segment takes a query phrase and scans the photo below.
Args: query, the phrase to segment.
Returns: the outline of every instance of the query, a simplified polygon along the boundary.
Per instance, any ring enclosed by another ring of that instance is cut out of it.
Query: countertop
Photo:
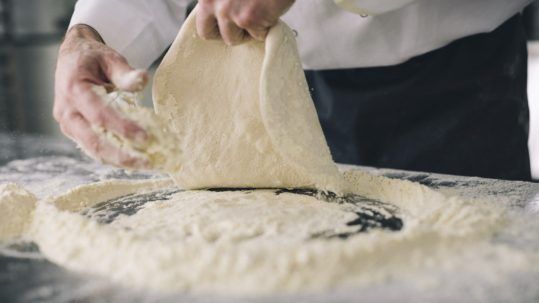
[[[182,294],[161,294],[140,290],[125,289],[102,278],[85,276],[68,271],[46,260],[39,252],[39,248],[31,243],[13,243],[0,245],[0,302],[354,302],[358,301],[409,302],[452,302],[457,299],[464,302],[539,302],[539,272],[518,272],[495,283],[479,280],[472,275],[446,277],[450,283],[434,290],[427,291],[402,281],[394,281],[351,291],[338,291],[318,294],[284,295],[256,298],[245,298],[198,296]],[[18,183],[41,198],[62,193],[78,185],[109,179],[135,179],[158,178],[163,176],[151,173],[132,173],[96,163],[81,155],[73,143],[65,140],[37,136],[0,134],[0,184],[8,182]],[[430,174],[426,173],[364,168],[375,174],[418,182],[438,190],[467,197],[495,198],[527,216],[539,218],[539,184]],[[516,235],[504,240],[531,250],[539,250],[539,219],[535,225],[527,227],[531,232]]]

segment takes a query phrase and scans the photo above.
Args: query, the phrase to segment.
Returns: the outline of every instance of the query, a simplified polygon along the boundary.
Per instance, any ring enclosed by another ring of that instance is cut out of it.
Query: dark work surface
[[[4,165],[9,162],[14,160],[31,158],[35,157],[58,156],[65,156],[80,159],[84,158],[80,154],[75,145],[75,144],[66,139],[62,139],[52,138],[40,135],[22,135],[10,133],[0,133],[0,165]]]

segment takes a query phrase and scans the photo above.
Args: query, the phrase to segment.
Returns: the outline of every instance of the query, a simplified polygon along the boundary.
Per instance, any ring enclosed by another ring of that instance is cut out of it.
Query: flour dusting
[[[435,282],[429,279],[428,271],[452,271],[466,268],[472,261],[475,269],[496,276],[496,272],[534,266],[537,256],[494,243],[493,238],[507,223],[503,207],[446,195],[415,183],[372,175],[359,170],[345,172],[345,178],[355,187],[355,194],[363,196],[366,201],[383,201],[382,208],[402,218],[403,226],[400,230],[375,229],[360,233],[358,226],[350,225],[357,217],[349,204],[320,200],[315,197],[288,192],[277,194],[271,190],[227,191],[182,191],[174,188],[169,181],[110,181],[82,186],[60,197],[38,203],[30,234],[47,258],[73,270],[101,275],[128,286],[148,288],[161,291],[183,291],[198,293],[254,295],[275,293],[318,292],[330,289],[356,287],[375,284],[391,279],[413,278],[418,284],[430,285]],[[107,217],[104,209],[119,198],[136,204],[112,205],[120,214]],[[147,201],[137,200],[137,195],[152,197]]]

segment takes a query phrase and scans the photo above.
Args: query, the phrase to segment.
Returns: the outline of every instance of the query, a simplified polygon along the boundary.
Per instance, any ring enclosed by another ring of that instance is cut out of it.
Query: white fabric
[[[416,56],[444,46],[457,39],[474,34],[492,31],[506,20],[523,9],[532,0],[337,0],[339,5],[329,0],[298,0],[282,19],[298,32],[298,45],[304,69],[328,69],[381,66],[398,64]],[[135,67],[147,67],[170,45],[183,21],[188,0],[78,0],[71,24],[84,23],[96,28],[106,42],[125,56]],[[365,18],[358,15],[359,11],[374,14]]]
[[[334,0],[338,5],[346,9],[356,13],[363,14],[371,14],[376,15],[394,10],[402,7],[417,0]]]
[[[531,165],[532,178],[539,181],[539,42],[535,41],[528,45],[529,58],[528,63],[528,96],[529,102],[528,102],[530,114],[530,133],[528,141],[528,145]],[[536,206],[539,213],[539,195],[535,200],[537,201]]]
[[[88,24],[98,31],[106,43],[126,57],[131,65],[140,68],[146,68],[162,54],[176,36],[184,19],[187,6],[191,0],[79,0],[76,5],[70,27],[76,24]]]

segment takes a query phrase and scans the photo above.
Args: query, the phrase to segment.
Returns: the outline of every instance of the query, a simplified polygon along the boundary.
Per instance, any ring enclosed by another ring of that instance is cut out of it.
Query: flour
[[[30,224],[37,198],[31,193],[13,183],[9,183],[0,185],[0,241],[14,239],[22,236]]]
[[[146,168],[166,172],[175,172],[181,169],[181,164],[176,160],[181,151],[177,146],[178,139],[170,129],[169,125],[165,121],[161,119],[150,109],[136,104],[139,97],[137,93],[133,93],[122,91],[115,91],[108,94],[104,87],[94,86],[93,91],[109,106],[132,121],[134,121],[146,130],[150,137],[147,142],[141,143],[123,137],[118,134],[103,128],[95,127],[93,129],[100,137],[116,147],[133,156],[144,160],[149,164]],[[87,152],[88,156],[92,154]]]
[[[373,284],[391,278],[412,276],[422,283],[433,283],[427,279],[418,279],[424,270],[453,270],[466,265],[470,258],[483,270],[489,270],[496,261],[493,271],[500,270],[501,263],[514,269],[529,267],[533,258],[505,247],[498,247],[491,243],[492,236],[505,225],[504,209],[478,201],[468,201],[445,195],[415,183],[375,176],[359,171],[345,172],[346,179],[354,185],[355,192],[371,199],[380,199],[397,207],[404,224],[401,231],[375,229],[365,233],[356,233],[358,228],[347,224],[356,217],[342,204],[321,201],[309,196],[286,193],[275,195],[271,190],[233,191],[171,191],[161,199],[141,205],[134,214],[120,215],[105,224],[92,208],[104,201],[131,193],[143,194],[160,189],[166,191],[172,187],[170,181],[111,181],[83,186],[55,199],[40,203],[37,207],[30,234],[47,258],[72,270],[102,275],[128,286],[149,288],[161,291],[185,291],[201,293],[255,295],[286,292],[308,292]],[[352,236],[345,238],[318,236],[351,232]]]

